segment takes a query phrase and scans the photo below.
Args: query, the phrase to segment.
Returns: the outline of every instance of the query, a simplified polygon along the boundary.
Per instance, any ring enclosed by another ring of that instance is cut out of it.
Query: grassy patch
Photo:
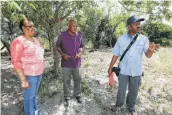
[[[81,84],[82,90],[82,92],[88,96],[92,93],[91,89],[90,88],[86,82],[87,81],[82,80]]]
[[[158,59],[152,61],[154,62],[152,64],[155,69],[159,71],[158,72],[162,73],[166,75],[172,75],[172,65],[171,67],[172,63],[172,50],[169,49],[171,48],[164,48],[158,52],[157,53],[159,57]]]
[[[90,59],[86,62],[85,61],[84,67],[87,68],[90,66],[91,66],[92,62]]]
[[[144,99],[142,102],[142,103],[145,107],[148,105],[152,107],[154,107],[152,108],[157,111],[154,112],[164,115],[170,114],[168,113],[171,112],[171,103],[172,90],[171,89],[172,85],[171,80],[172,82],[172,76],[171,78],[172,72],[172,48],[160,48],[160,50],[149,59],[146,60],[147,64],[147,68],[145,72],[145,75],[142,80],[141,93],[144,94],[144,98],[142,94],[142,98]],[[150,104],[146,103],[145,99],[146,100],[150,102]],[[152,114],[151,112],[150,114]]]

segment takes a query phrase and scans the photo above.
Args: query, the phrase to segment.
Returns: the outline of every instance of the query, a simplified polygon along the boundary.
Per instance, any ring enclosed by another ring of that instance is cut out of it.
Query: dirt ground
[[[63,99],[62,82],[60,79],[50,81],[45,87],[49,87],[50,90],[56,92],[52,95],[43,95],[39,91],[39,99],[40,109],[43,111],[44,115],[130,115],[125,107],[123,112],[115,113],[111,111],[111,106],[115,104],[118,84],[116,79],[115,85],[112,89],[107,85],[108,83],[107,70],[112,56],[110,48],[104,48],[99,50],[91,52],[88,50],[86,50],[83,56],[82,73],[82,78],[83,104],[78,104],[74,98],[72,98],[69,107],[65,108],[63,103]],[[136,108],[138,115],[172,115],[172,74],[166,74],[165,69],[162,72],[161,69],[157,68],[155,63],[160,63],[159,60],[161,54],[157,53],[152,58],[148,59],[144,57],[143,66],[145,75],[142,79],[142,83],[136,104]],[[1,56],[1,115],[24,115],[23,110],[22,91],[20,88],[20,82],[16,76],[11,68],[9,56]],[[46,65],[46,69],[53,68],[53,59],[51,55],[45,57]],[[162,48],[159,50],[167,55],[172,57],[172,48]],[[49,74],[47,74],[43,77],[48,77],[45,79],[48,79]],[[42,79],[42,84],[41,88],[45,84]],[[168,60],[168,62],[172,63],[172,60]]]

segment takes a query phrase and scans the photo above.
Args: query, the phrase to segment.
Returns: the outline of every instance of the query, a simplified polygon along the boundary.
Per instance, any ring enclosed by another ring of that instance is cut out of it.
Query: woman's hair
[[[22,18],[24,19],[21,19],[19,24],[19,28],[23,31],[22,27],[24,24],[24,20],[25,22],[26,18]]]
[[[24,18],[20,20],[19,24],[19,28],[23,31],[22,26],[24,26],[24,21],[31,21],[26,18]]]

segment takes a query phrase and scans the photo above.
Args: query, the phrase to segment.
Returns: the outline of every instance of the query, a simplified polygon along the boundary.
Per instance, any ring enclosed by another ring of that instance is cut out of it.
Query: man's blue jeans
[[[25,115],[35,115],[35,111],[39,110],[38,109],[37,98],[38,87],[39,88],[42,77],[42,75],[38,75],[40,76],[26,76],[27,79],[29,83],[29,88],[24,90],[23,94],[24,96],[24,105]]]

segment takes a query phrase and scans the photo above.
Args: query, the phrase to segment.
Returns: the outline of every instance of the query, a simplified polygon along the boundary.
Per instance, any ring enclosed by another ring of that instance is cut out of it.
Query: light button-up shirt
[[[120,73],[126,75],[132,76],[132,77],[136,76],[140,76],[142,73],[142,61],[143,55],[146,51],[147,52],[149,45],[149,41],[147,37],[141,34],[139,34],[136,40],[127,52],[122,60],[119,65],[121,69]],[[132,36],[127,32],[118,39],[113,49],[112,50],[113,55],[119,56],[120,57],[123,53],[134,37],[135,35]]]

